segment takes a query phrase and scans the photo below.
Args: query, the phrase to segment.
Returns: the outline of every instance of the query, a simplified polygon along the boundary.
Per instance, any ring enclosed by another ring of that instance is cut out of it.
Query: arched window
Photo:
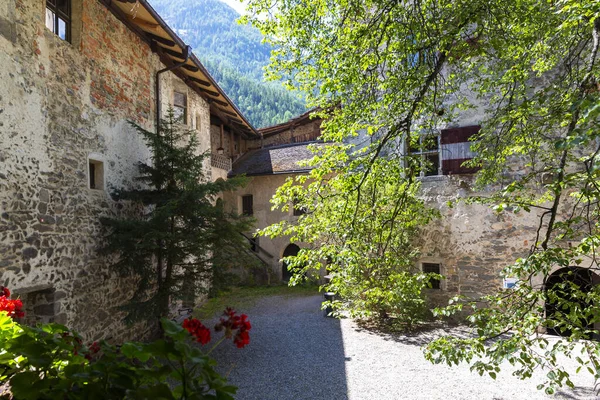
[[[300,249],[297,245],[293,244],[289,244],[285,249],[283,253],[282,258],[284,258],[290,256],[295,256],[299,253]],[[293,274],[288,269],[288,265],[289,264],[284,261],[282,264],[282,281],[288,282],[287,281],[291,278]]]
[[[586,299],[581,297],[581,294],[589,293],[596,284],[600,281],[600,277],[589,269],[578,267],[566,267],[558,270],[547,277],[545,282],[546,300],[545,308],[546,312],[546,319],[550,322],[557,323],[558,325],[548,327],[547,333],[562,336],[570,336],[573,332],[561,321],[567,321],[566,324],[579,327],[583,329],[593,329],[592,323],[587,320],[581,312],[571,313],[571,305],[579,306],[579,310],[587,310],[591,305]],[[577,319],[573,319],[573,315],[577,315]]]

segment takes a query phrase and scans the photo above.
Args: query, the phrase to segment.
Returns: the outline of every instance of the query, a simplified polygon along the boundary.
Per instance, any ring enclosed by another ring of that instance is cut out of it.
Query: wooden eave
[[[301,126],[306,124],[312,122],[319,120],[321,118],[311,118],[311,114],[318,109],[312,109],[302,114],[283,123],[259,129],[258,132],[264,137],[268,137],[289,130],[293,127]]]
[[[150,5],[146,0],[98,0],[104,5],[131,30],[150,46],[153,52],[157,53],[163,65],[170,66],[184,61],[184,49],[187,45],[173,31]],[[216,114],[242,136],[246,138],[259,138],[260,135],[210,75],[195,55],[191,55],[183,66],[172,71],[192,89],[209,103],[211,112]]]

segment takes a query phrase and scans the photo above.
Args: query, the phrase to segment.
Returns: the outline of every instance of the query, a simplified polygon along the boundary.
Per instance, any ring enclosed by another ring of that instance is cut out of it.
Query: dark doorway
[[[567,319],[572,307],[563,308],[559,306],[558,302],[563,299],[582,310],[592,306],[584,299],[574,297],[579,291],[585,294],[590,292],[594,285],[598,283],[599,278],[589,269],[577,267],[566,267],[558,270],[553,273],[547,278],[545,284],[546,296],[546,317],[548,320],[559,321]],[[561,328],[561,326],[547,328],[547,333],[559,336],[571,336],[573,330]],[[580,320],[570,320],[570,324],[586,329],[593,329],[593,323],[587,321],[583,315]]]
[[[300,249],[297,245],[293,244],[289,244],[285,249],[283,253],[282,258],[290,256],[296,256],[300,250]],[[288,263],[284,261],[282,265],[282,281],[287,282],[288,282],[291,277],[292,277],[292,273],[288,270]]]

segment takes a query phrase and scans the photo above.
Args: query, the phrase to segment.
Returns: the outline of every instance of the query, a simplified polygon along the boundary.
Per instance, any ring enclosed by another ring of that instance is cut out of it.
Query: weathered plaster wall
[[[424,228],[417,244],[421,250],[419,265],[424,262],[441,263],[441,273],[447,278],[442,281],[441,290],[430,290],[429,294],[436,300],[442,302],[448,298],[460,294],[474,298],[491,293],[502,287],[502,279],[500,275],[502,268],[513,263],[517,258],[525,256],[535,238],[537,221],[535,213],[530,214],[525,212],[497,214],[487,207],[480,205],[470,205],[459,203],[452,207],[447,206],[447,202],[473,195],[482,195],[486,193],[476,193],[472,191],[474,176],[468,175],[425,178],[422,184],[422,195],[429,206],[439,209],[442,217],[434,221]]]
[[[250,177],[246,186],[235,191],[231,192],[227,192],[223,194],[223,199],[226,206],[239,213],[242,211],[242,196],[250,194],[253,195],[253,216],[256,220],[255,227],[261,229],[283,220],[294,221],[299,217],[293,215],[291,208],[288,212],[282,212],[279,210],[272,211],[270,200],[275,193],[278,187],[281,186],[290,175],[284,174],[278,175],[267,175]],[[266,252],[259,252],[257,255],[270,265],[274,281],[282,280],[282,264],[279,262],[285,249],[290,243],[289,238],[275,238],[259,237],[259,246],[263,248]],[[303,243],[295,243],[301,247]]]
[[[151,50],[96,0],[74,1],[74,33],[78,32],[73,44],[63,41],[44,27],[45,0],[10,0],[0,6],[0,22],[8,21],[9,28],[0,29],[0,173],[0,283],[23,295],[26,301],[44,297],[37,310],[31,309],[42,320],[55,320],[77,329],[88,339],[112,337],[116,341],[138,336],[140,331],[126,327],[120,321],[121,315],[111,308],[129,299],[131,286],[107,267],[108,261],[97,254],[103,233],[99,220],[101,215],[119,215],[127,211],[111,199],[109,190],[90,190],[88,183],[88,156],[103,162],[106,187],[128,186],[136,175],[135,162],[148,159],[150,154],[142,139],[126,122],[132,120],[146,128],[153,128],[153,73],[162,66]],[[200,114],[203,149],[209,150],[208,105],[194,94],[189,94],[190,113]],[[164,103],[170,101],[172,87],[184,85],[170,74],[163,74]]]

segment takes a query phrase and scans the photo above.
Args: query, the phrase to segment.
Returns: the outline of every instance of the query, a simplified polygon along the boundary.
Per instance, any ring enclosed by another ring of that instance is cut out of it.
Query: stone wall
[[[130,328],[121,323],[122,314],[115,312],[113,307],[126,302],[131,294],[131,282],[121,279],[107,267],[110,261],[97,255],[104,234],[98,218],[104,215],[118,216],[128,211],[111,199],[110,188],[129,186],[136,175],[136,162],[150,159],[150,154],[142,139],[127,122],[132,121],[151,130],[154,122],[154,73],[163,66],[147,45],[119,21],[97,0],[73,1],[73,44],[63,41],[44,27],[45,0],[9,0],[0,5],[0,166],[0,284],[9,287],[24,298],[31,320],[58,321],[76,329],[87,339],[111,338],[117,341],[140,336],[140,327]],[[208,104],[170,73],[162,74],[163,110],[170,103],[175,89],[188,91],[189,115],[199,116],[201,141],[204,151],[210,148]],[[89,188],[89,160],[102,164],[98,189]]]

